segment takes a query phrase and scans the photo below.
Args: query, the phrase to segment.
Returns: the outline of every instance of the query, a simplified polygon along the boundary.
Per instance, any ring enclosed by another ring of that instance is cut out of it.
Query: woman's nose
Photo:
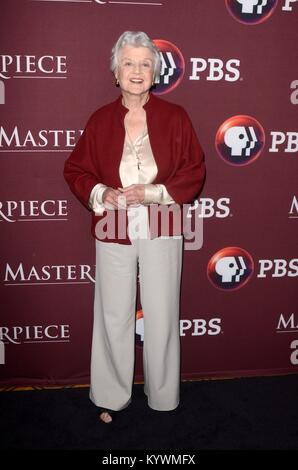
[[[139,73],[140,71],[140,64],[136,63],[134,65],[134,72]]]

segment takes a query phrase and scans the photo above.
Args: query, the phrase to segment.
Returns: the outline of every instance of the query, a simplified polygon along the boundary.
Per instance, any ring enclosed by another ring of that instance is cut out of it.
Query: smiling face
[[[120,51],[119,54],[118,66],[115,73],[115,77],[119,80],[120,87],[123,93],[138,95],[146,94],[150,89],[152,85],[154,73],[154,60],[153,55],[149,49],[145,47],[124,46]]]

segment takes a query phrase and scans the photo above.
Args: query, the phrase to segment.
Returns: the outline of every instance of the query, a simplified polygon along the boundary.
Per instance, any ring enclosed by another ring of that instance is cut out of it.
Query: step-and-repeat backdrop
[[[127,30],[145,30],[161,49],[162,74],[154,92],[162,98],[182,105],[190,116],[206,156],[207,176],[205,187],[193,207],[193,215],[203,235],[195,246],[190,243],[185,246],[181,302],[182,379],[298,373],[298,248],[297,244],[298,200],[297,180],[298,172],[298,0],[184,0],[120,1],[78,0],[2,0],[0,8],[1,35],[0,68],[0,139],[1,183],[0,210],[1,250],[0,384],[3,388],[25,385],[39,386],[88,384],[92,324],[95,263],[95,244],[90,233],[90,214],[72,195],[63,178],[64,163],[78,139],[91,113],[104,104],[114,100],[120,94],[109,68],[111,48],[121,33]],[[136,381],[142,381],[143,312],[140,302],[136,310]]]

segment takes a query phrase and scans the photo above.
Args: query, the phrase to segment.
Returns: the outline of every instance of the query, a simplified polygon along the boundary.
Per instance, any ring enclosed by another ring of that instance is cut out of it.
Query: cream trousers
[[[180,289],[183,246],[183,236],[177,237],[132,240],[132,245],[103,242],[96,240],[96,275],[91,363],[91,376],[90,397],[95,405],[115,410],[120,410],[128,406],[131,401],[132,389],[134,378],[137,275],[139,268],[140,297],[144,319],[143,365],[144,375],[144,391],[148,398],[148,404],[153,410],[166,411],[175,409],[179,403],[180,375],[180,346],[179,313]]]

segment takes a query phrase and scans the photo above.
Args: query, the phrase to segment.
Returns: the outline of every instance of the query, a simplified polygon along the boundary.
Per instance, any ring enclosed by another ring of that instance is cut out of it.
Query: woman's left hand
[[[126,197],[126,202],[127,206],[136,204],[140,204],[144,201],[145,195],[145,185],[143,184],[133,184],[121,189],[119,186],[118,190]]]

